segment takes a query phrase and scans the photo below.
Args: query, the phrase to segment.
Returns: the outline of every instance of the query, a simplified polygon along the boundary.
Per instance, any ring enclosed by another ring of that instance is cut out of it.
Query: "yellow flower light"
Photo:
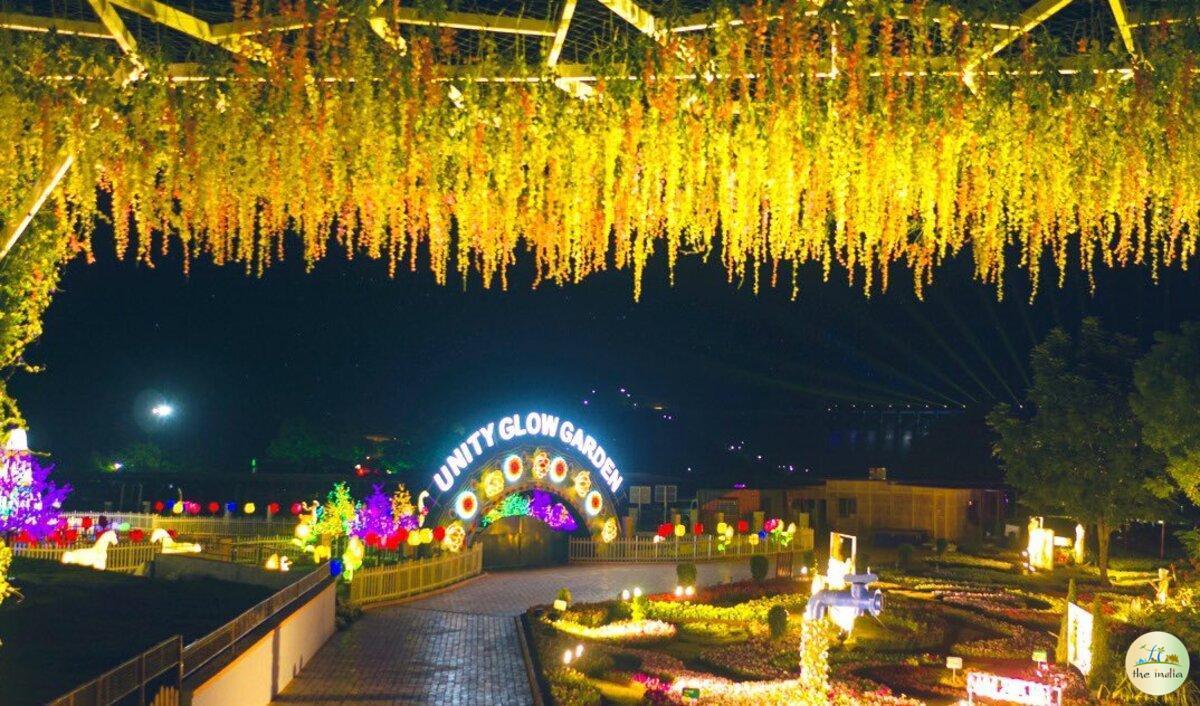
[[[484,494],[490,499],[494,499],[504,491],[504,477],[499,470],[491,470],[484,473],[482,477],[482,482]]]
[[[573,488],[575,493],[581,498],[585,496],[591,488],[591,482],[590,473],[586,471],[580,471],[575,474],[573,481]]]
[[[616,518],[611,516],[606,518],[602,526],[600,537],[602,542],[607,544],[616,539],[618,532],[618,527]]]
[[[462,550],[465,544],[466,531],[461,522],[455,521],[447,528],[445,536],[443,540],[443,547],[448,551],[457,553]]]
[[[244,505],[243,509],[245,514],[250,515],[254,514],[256,511],[256,507],[253,502],[249,502]]]
[[[686,527],[682,524],[677,524],[674,528],[674,533],[675,537],[680,538],[684,537],[686,533]]]

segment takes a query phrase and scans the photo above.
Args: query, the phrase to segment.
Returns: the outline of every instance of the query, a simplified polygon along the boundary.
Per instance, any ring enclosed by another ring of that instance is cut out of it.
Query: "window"
[[[838,516],[844,518],[856,515],[857,511],[857,502],[856,498],[838,498]]]

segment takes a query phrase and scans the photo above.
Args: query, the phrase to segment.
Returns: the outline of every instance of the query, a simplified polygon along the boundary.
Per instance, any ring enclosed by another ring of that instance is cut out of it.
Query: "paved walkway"
[[[386,704],[421,704],[465,706],[519,706],[533,702],[514,618],[530,606],[551,602],[559,587],[568,586],[576,601],[592,601],[614,597],[623,589],[639,586],[648,593],[667,591],[675,586],[675,564],[597,564],[492,573],[431,597],[391,607],[370,610],[348,630],[337,633],[273,703],[287,706],[302,705],[382,706]],[[733,561],[699,565],[699,584],[710,584],[748,577],[748,561]]]

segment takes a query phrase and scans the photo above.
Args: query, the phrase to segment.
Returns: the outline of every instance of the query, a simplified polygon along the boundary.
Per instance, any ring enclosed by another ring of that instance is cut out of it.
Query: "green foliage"
[[[363,612],[362,608],[338,596],[336,600],[335,615],[335,625],[338,630],[343,630],[348,628],[362,616]]]
[[[638,622],[644,620],[646,616],[648,601],[645,596],[634,596],[630,602],[630,612],[631,620]]]
[[[767,557],[760,555],[754,555],[749,559],[750,572],[753,579],[758,582],[762,582],[765,579],[768,572],[769,564]]]
[[[572,595],[568,587],[563,587],[558,590],[556,596],[556,600],[560,600],[565,601],[569,606],[572,601]]]
[[[23,420],[15,402],[7,393],[6,382],[14,372],[37,372],[38,368],[25,360],[24,353],[27,346],[42,334],[42,316],[56,289],[63,264],[72,253],[71,239],[62,235],[61,224],[53,224],[53,216],[43,215],[34,221],[0,264],[0,430],[13,425],[23,425]],[[33,188],[32,182],[21,186],[22,191]]]
[[[771,638],[777,640],[783,637],[787,633],[788,617],[788,612],[782,605],[775,605],[768,610],[767,617],[767,622]]]
[[[1196,529],[1175,532],[1175,536],[1181,543],[1189,559],[1194,566],[1200,567],[1200,530]]]
[[[1195,423],[1195,410],[1200,408],[1200,322],[1182,323],[1179,333],[1159,332],[1155,334],[1156,341],[1151,350],[1136,363],[1134,370],[1134,392],[1131,398],[1131,406],[1142,426],[1142,433],[1146,443],[1165,457],[1165,469],[1170,482],[1156,482],[1153,487],[1160,496],[1166,496],[1175,490],[1182,492],[1195,504],[1200,502],[1200,426]]]
[[[1110,629],[1108,622],[1108,617],[1104,614],[1102,599],[1098,594],[1094,600],[1092,612],[1093,616],[1093,626],[1091,650],[1092,656],[1092,669],[1088,677],[1088,687],[1094,690],[1100,687],[1109,685],[1112,671],[1112,657]]]
[[[897,567],[902,570],[908,570],[912,567],[914,548],[911,544],[903,543],[897,549]]]
[[[697,578],[697,566],[693,563],[684,562],[677,565],[676,570],[677,580],[679,585],[688,586],[695,586]]]
[[[1151,515],[1154,498],[1147,485],[1154,477],[1157,456],[1141,442],[1141,428],[1130,406],[1133,362],[1138,350],[1134,339],[1104,331],[1096,318],[1085,318],[1076,337],[1056,328],[1030,353],[1033,382],[1025,409],[1015,415],[1000,405],[987,418],[998,437],[996,452],[1004,465],[1007,482],[1016,488],[1024,503],[1037,513],[1067,515],[1097,526],[1101,579],[1107,581],[1109,535],[1114,527],[1126,521]]]
[[[325,503],[318,511],[317,521],[314,528],[315,534],[334,538],[348,534],[349,529],[357,514],[357,505],[351,496],[347,483],[337,483],[328,495]]]
[[[615,660],[606,652],[593,646],[589,649],[585,649],[581,656],[571,663],[571,667],[589,677],[595,678],[603,676],[615,668]]]
[[[677,627],[681,638],[691,638],[696,641],[709,644],[727,644],[746,641],[751,635],[745,627],[736,624],[717,622],[704,622],[698,621],[682,623]]]
[[[358,461],[366,454],[366,449],[359,439],[350,434],[337,432],[298,417],[284,419],[277,434],[269,443],[267,449],[268,458],[289,468],[308,471],[345,470]]]
[[[120,471],[166,472],[178,470],[176,464],[169,460],[161,447],[152,442],[142,441],[134,441],[118,451],[101,454],[92,454],[92,464],[95,469],[101,472],[114,472],[118,470],[114,465],[118,461],[121,465]]]
[[[590,683],[584,675],[578,671],[567,667],[558,667],[549,670],[547,674],[551,695],[555,704],[559,706],[599,706],[601,702],[601,695],[598,689]]]
[[[1060,623],[1055,652],[1055,662],[1058,664],[1066,664],[1068,659],[1068,609],[1069,604],[1076,601],[1076,588],[1074,579],[1070,579],[1068,585],[1066,600],[1064,605]]]

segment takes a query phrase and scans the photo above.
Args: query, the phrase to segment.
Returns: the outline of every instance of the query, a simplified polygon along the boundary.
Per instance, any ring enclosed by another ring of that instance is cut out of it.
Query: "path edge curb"
[[[534,706],[544,706],[552,701],[549,697],[546,684],[541,676],[538,657],[531,647],[533,639],[527,613],[522,613],[514,617],[516,624],[518,636],[529,682]]]

